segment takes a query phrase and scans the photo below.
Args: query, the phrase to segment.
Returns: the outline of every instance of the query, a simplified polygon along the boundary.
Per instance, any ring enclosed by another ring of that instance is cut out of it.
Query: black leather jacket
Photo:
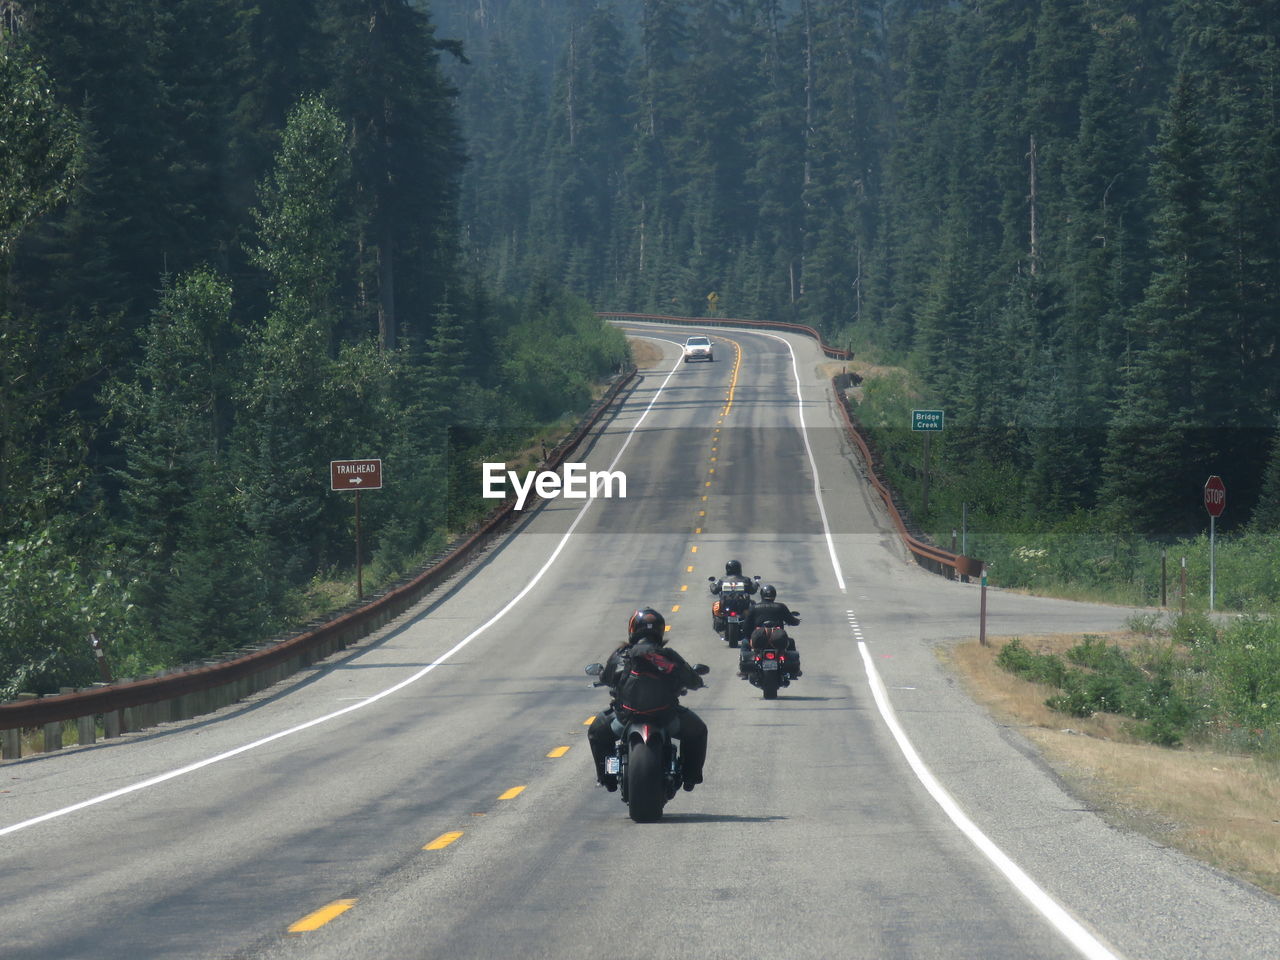
[[[756,603],[747,614],[743,622],[743,634],[749,638],[754,629],[767,623],[778,625],[798,625],[801,621],[785,604],[775,600]]]

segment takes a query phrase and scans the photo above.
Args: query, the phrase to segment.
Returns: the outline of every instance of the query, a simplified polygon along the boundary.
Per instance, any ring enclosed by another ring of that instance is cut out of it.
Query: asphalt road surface
[[[664,362],[649,370],[581,454],[589,469],[625,472],[627,498],[545,501],[471,569],[378,635],[248,701],[207,717],[0,767],[0,953],[6,960],[184,958],[646,958],[931,958],[999,960],[1090,958],[1272,958],[1280,956],[1280,902],[1144,838],[1113,829],[1069,794],[1020,738],[975,708],[936,661],[936,644],[977,633],[978,588],[928,574],[907,559],[843,438],[816,345],[802,337],[631,324],[662,347]],[[584,726],[605,703],[582,669],[621,641],[630,611],[646,604],[666,614],[673,648],[712,667],[707,686],[686,699],[711,730],[705,784],[672,800],[659,824],[633,824],[618,796],[595,787]],[[736,654],[711,632],[706,579],[732,557],[777,586],[780,598],[800,611],[804,677],[769,702],[735,675]],[[990,592],[992,634],[1119,628],[1128,610]],[[704,331],[716,341],[716,362],[682,365],[676,343]]]

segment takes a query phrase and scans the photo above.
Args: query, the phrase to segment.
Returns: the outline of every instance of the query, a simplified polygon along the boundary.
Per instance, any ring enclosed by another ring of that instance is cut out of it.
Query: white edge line
[[[559,556],[574,530],[594,501],[588,498],[577,516],[542,567],[517,595],[492,617],[435,660],[407,678],[379,692],[351,705],[216,755],[95,797],[1,828],[1,837],[177,778],[239,755],[366,707],[414,683],[448,660],[501,619],[536,586]],[[608,469],[612,471],[670,380],[682,366],[678,361],[668,374],[630,431]]]
[[[870,687],[880,713],[906,760],[921,783],[954,824],[1038,911],[1088,960],[1120,960],[1119,956],[1108,949],[1065,910],[973,823],[923,762],[901,726],[890,703],[882,680],[875,667],[865,642],[858,640],[858,646],[868,677]]]
[[[838,587],[842,593],[848,592],[834,544],[821,491],[819,474],[812,448],[808,437],[804,414],[802,388],[798,372],[797,358],[790,342],[780,336],[760,331],[753,331],[783,343],[789,351],[797,395],[797,407],[802,437],[812,470],[814,493],[818,506],[830,557]]]

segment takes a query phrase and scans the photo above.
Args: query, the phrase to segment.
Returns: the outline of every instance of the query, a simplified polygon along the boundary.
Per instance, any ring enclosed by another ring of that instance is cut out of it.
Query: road
[[[677,346],[692,330],[633,324],[662,348],[664,361],[648,372],[581,454],[590,469],[625,472],[627,498],[547,501],[468,571],[380,634],[253,699],[206,718],[0,766],[0,953],[8,960],[182,958],[727,958],[985,958],[1273,958],[1280,955],[1280,902],[1150,841],[1112,828],[1070,795],[1021,738],[976,709],[937,660],[936,644],[977,633],[978,588],[930,575],[908,561],[842,437],[817,348],[806,338],[713,328],[716,362],[681,365]],[[666,614],[673,648],[712,667],[707,687],[686,699],[711,729],[705,784],[672,800],[659,824],[633,824],[618,797],[594,786],[584,726],[605,703],[582,670],[621,640],[630,611],[645,604]],[[770,702],[734,676],[736,655],[710,631],[706,579],[733,557],[764,577],[805,619],[796,629],[806,675]],[[1129,610],[991,592],[989,630],[995,634],[1119,628]]]

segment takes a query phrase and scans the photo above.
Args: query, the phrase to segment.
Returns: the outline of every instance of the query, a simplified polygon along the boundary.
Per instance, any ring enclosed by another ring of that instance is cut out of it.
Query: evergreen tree
[[[1126,376],[1121,404],[1111,424],[1105,462],[1106,494],[1115,511],[1138,529],[1159,535],[1184,534],[1196,529],[1199,490],[1210,473],[1230,474],[1218,432],[1228,425],[1235,389],[1224,339],[1223,248],[1211,218],[1215,200],[1208,170],[1204,123],[1199,107],[1201,92],[1187,72],[1177,78],[1161,134],[1151,187],[1159,198],[1154,245],[1158,265],[1129,330],[1136,346]]]
[[[296,582],[332,551],[333,529],[340,523],[339,506],[326,499],[322,476],[325,462],[356,454],[332,454],[340,430],[332,395],[338,388],[334,334],[340,313],[335,295],[344,223],[341,202],[347,188],[349,163],[342,122],[321,98],[305,98],[289,117],[273,174],[260,186],[259,236],[253,259],[271,278],[272,311],[263,325],[250,333],[246,346],[246,368],[238,399],[241,410],[235,437],[235,462],[245,513],[267,567],[279,578],[276,589]]]
[[[374,321],[383,350],[394,351],[399,339],[400,314],[418,321],[417,336],[424,336],[429,309],[443,296],[442,278],[450,273],[456,260],[454,205],[462,156],[450,99],[453,91],[442,76],[435,32],[427,13],[407,0],[325,0],[327,31],[330,35],[334,104],[351,131],[353,168],[360,204],[355,222],[360,266],[356,278],[356,314],[367,324]],[[356,328],[352,338],[359,340],[364,330]]]
[[[173,564],[179,552],[196,553],[191,562],[234,571],[247,560],[239,551],[222,556],[214,536],[196,546],[189,541],[193,524],[216,526],[229,549],[235,546],[236,511],[219,510],[211,517],[203,516],[192,487],[202,485],[207,500],[220,483],[229,496],[231,484],[226,472],[226,409],[236,376],[230,359],[231,293],[228,283],[206,269],[183,276],[167,287],[145,335],[144,353],[131,378],[108,385],[107,399],[119,424],[119,444],[125,460],[118,476],[123,511],[117,536],[132,558],[136,597],[152,631],[163,636],[167,599],[178,583]]]

